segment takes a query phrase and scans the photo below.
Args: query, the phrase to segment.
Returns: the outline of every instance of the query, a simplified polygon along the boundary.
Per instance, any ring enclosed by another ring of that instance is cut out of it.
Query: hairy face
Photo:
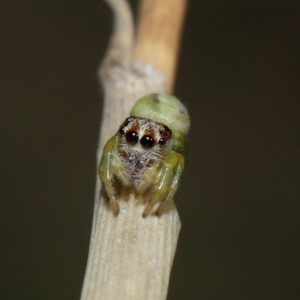
[[[162,158],[169,154],[171,150],[172,146],[172,133],[170,129],[166,126],[162,124],[145,118],[129,117],[125,121],[120,127],[119,132],[121,135],[121,151],[135,151],[146,156],[152,156],[158,158]]]
[[[127,174],[137,180],[141,177],[145,170],[159,161],[163,161],[165,157],[169,154],[172,148],[172,132],[168,127],[162,124],[145,118],[129,117],[124,121],[119,130],[119,134],[121,134],[121,139],[119,149],[122,160]]]

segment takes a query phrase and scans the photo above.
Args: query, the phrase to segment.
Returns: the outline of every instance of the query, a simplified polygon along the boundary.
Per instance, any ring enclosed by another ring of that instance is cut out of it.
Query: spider
[[[117,178],[123,186],[131,187],[139,194],[143,194],[150,191],[150,195],[149,200],[143,212],[143,217],[146,217],[152,210],[156,202],[160,203],[155,213],[158,217],[162,214],[167,203],[171,201],[178,187],[181,174],[184,168],[184,161],[185,139],[190,127],[190,121],[188,113],[184,105],[176,97],[166,94],[150,94],[139,99],[134,106],[130,114],[130,117],[126,118],[115,135],[109,139],[104,148],[98,171],[103,186],[106,192],[115,215],[119,214],[119,207],[114,185],[115,183],[114,179]]]

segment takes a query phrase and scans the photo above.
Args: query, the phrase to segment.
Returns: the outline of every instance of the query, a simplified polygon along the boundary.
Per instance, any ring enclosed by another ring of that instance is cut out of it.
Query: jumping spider
[[[161,202],[156,211],[156,215],[160,216],[163,212],[165,206],[173,197],[178,187],[181,174],[184,168],[184,158],[183,153],[185,149],[185,139],[190,127],[190,121],[188,113],[185,107],[178,99],[173,96],[165,94],[150,94],[138,100],[134,106],[129,117],[123,122],[118,131],[113,137],[109,139],[104,148],[103,153],[98,170],[100,178],[108,196],[110,204],[116,216],[119,212],[119,207],[114,186],[114,177],[118,178],[122,185],[128,187],[132,187],[137,193],[142,194],[149,191],[151,196],[143,214],[145,218],[151,211],[156,202]]]

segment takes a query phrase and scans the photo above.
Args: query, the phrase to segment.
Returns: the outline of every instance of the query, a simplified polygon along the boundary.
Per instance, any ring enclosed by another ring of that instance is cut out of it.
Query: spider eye
[[[124,126],[122,126],[121,128],[120,126],[119,132],[120,134],[124,134],[125,130],[124,131]]]
[[[149,149],[153,147],[154,146],[154,142],[153,138],[149,135],[146,135],[142,137],[140,141],[141,145],[146,149]]]
[[[134,145],[138,143],[138,133],[134,131],[130,131],[126,133],[126,139],[129,144]]]
[[[158,141],[159,145],[164,145],[166,141],[162,138],[158,140],[160,141],[159,142]]]

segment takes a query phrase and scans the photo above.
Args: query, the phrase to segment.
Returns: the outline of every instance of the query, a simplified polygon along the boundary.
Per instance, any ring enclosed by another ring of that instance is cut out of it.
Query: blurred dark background
[[[191,0],[189,5],[179,64],[175,94],[185,102],[191,114],[192,124],[186,168],[176,200],[182,222],[182,228],[172,274],[168,299],[230,299],[300,299],[300,194],[299,181],[300,45],[299,41],[300,1],[201,1]],[[112,16],[107,6],[101,1],[13,1],[1,1],[0,20],[1,42],[0,55],[1,131],[0,248],[1,272],[0,299],[79,299],[86,264],[92,219],[96,163],[96,149],[103,96],[95,73],[106,49],[112,26]],[[137,1],[131,1],[135,10]]]

